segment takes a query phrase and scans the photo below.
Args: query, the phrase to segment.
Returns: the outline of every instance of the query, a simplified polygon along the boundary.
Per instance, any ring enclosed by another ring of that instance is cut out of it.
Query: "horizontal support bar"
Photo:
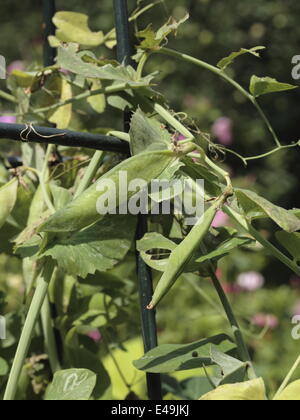
[[[81,147],[125,154],[129,154],[129,144],[115,137],[110,136],[78,132],[47,127],[31,126],[23,124],[10,124],[0,123],[0,139],[7,139],[17,141],[24,141],[48,144],[53,144],[61,146]]]

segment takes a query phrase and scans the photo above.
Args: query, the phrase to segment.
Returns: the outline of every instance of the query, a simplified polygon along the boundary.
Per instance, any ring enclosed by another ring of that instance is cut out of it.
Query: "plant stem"
[[[243,216],[239,214],[231,208],[227,206],[223,206],[223,211],[241,227],[245,231],[250,234],[267,250],[275,257],[280,261],[291,269],[296,274],[300,277],[300,267],[294,261],[290,259],[277,248],[270,242],[261,235],[253,226],[249,224]]]
[[[48,176],[48,169],[49,159],[51,154],[55,149],[55,145],[51,144],[47,145],[47,150],[45,155],[43,167],[41,172],[39,176],[39,181],[41,186],[43,197],[44,200],[49,210],[54,214],[56,210],[51,201],[48,191],[47,192],[46,180]]]
[[[50,364],[51,368],[53,374],[61,369],[58,356],[55,337],[53,331],[54,326],[52,320],[49,300],[46,295],[41,311],[42,324],[46,350],[49,357]]]
[[[274,149],[273,150],[260,155],[243,158],[246,162],[247,161],[255,160],[263,158],[268,157],[280,151],[297,147],[300,145],[299,141],[296,143],[292,144],[278,147]]]
[[[37,114],[42,113],[57,109],[57,108],[83,100],[89,98],[89,97],[101,94],[110,94],[114,93],[128,89],[128,83],[120,83],[122,84],[117,84],[91,91],[89,90],[85,92],[71,98],[65,101],[56,103],[50,106],[37,109],[31,111]],[[129,88],[133,89],[137,89],[142,87],[142,85],[138,85],[136,86],[132,86]]]
[[[300,356],[299,356],[292,368],[283,382],[276,394],[274,398],[275,401],[285,389],[288,385],[294,374],[300,364]]]
[[[78,197],[78,196],[84,192],[86,188],[90,185],[97,171],[103,160],[104,154],[102,151],[96,151],[91,161],[90,162],[88,167],[75,193],[74,198]]]
[[[4,397],[4,401],[14,400],[17,391],[18,383],[24,362],[29,350],[34,328],[41,311],[42,306],[48,291],[48,285],[53,274],[53,265],[46,263],[42,274],[38,277],[36,289],[29,309],[21,335],[17,350],[10,373]]]
[[[195,58],[186,54],[181,53],[171,49],[166,48],[162,48],[154,52],[164,54],[181,60],[190,63],[194,64],[207,70],[217,75],[222,78],[229,83],[234,87],[245,97],[252,103],[265,123],[273,138],[275,143],[279,147],[281,147],[281,144],[270,122],[262,109],[255,98],[237,82],[220,69],[201,60]]]
[[[237,319],[236,319],[230,304],[224,291],[217,277],[212,263],[210,262],[210,266],[209,270],[212,281],[226,314],[235,338],[239,354],[242,360],[249,363],[249,368],[248,370],[249,378],[253,379],[257,377],[253,367],[251,359],[240,328]],[[201,249],[204,254],[207,254],[206,246],[202,243],[201,245]]]
[[[12,95],[2,90],[0,90],[0,97],[11,102],[16,104],[17,103],[17,99]]]

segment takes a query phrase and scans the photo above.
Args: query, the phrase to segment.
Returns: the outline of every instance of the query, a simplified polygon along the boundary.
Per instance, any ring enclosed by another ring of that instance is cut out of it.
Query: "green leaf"
[[[290,233],[282,231],[276,233],[276,237],[279,242],[287,249],[290,254],[296,261],[300,261],[300,233]]]
[[[96,293],[92,296],[82,300],[80,306],[80,314],[76,315],[76,319],[73,323],[74,326],[79,326],[83,325],[90,326],[96,328],[100,328],[107,324],[107,322],[112,321],[116,317],[118,312],[116,306],[113,302],[112,298],[102,293]]]
[[[300,401],[300,380],[299,380],[297,381],[296,381],[287,386],[281,394],[273,400],[284,401]]]
[[[65,370],[55,373],[53,381],[49,386],[46,393],[45,400],[60,401],[58,400],[73,401],[79,400],[83,401],[87,401],[91,396],[95,387],[97,378],[96,374],[86,369],[68,369],[70,370]]]
[[[214,363],[211,359],[211,344],[215,344],[223,352],[228,352],[234,349],[235,345],[231,341],[227,335],[220,335],[189,344],[184,345],[168,344],[159,346],[145,354],[142,358],[134,362],[135,367],[140,370],[151,373],[168,373],[176,371],[188,370],[198,368],[204,365],[211,365]]]
[[[96,112],[100,114],[104,112],[106,107],[106,102],[105,95],[101,94],[97,94],[99,95],[91,95],[87,100],[87,101]],[[100,80],[97,80],[93,79],[92,81],[91,92],[101,89],[102,87]]]
[[[125,257],[131,246],[135,234],[136,218],[128,215],[110,215],[105,217],[99,222],[88,228],[80,232],[75,232],[68,235],[58,235],[54,242],[48,245],[42,256],[49,256],[56,260],[59,266],[64,269],[67,273],[84,278],[89,274],[94,274],[97,270],[102,271],[106,271],[112,268]]]
[[[4,359],[0,357],[0,378],[1,376],[5,376],[7,375],[9,371],[9,367],[7,363]]]
[[[53,197],[53,201],[55,209],[58,210],[62,209],[73,199],[72,195],[70,191],[55,184],[56,183],[51,182],[50,185],[50,190]],[[41,214],[38,215],[41,216]]]
[[[179,382],[173,377],[166,375],[162,375],[162,386],[164,394],[170,394],[183,400],[197,400],[203,395],[207,393],[213,389],[212,385],[211,385],[206,377],[191,377],[180,382]]]
[[[263,380],[261,378],[241,383],[224,385],[219,387],[215,390],[210,392],[199,399],[201,400],[218,400],[231,401],[235,400],[252,401],[265,401],[266,399],[265,385]]]
[[[134,155],[148,151],[153,150],[163,150],[168,149],[171,143],[171,135],[161,123],[156,120],[152,118],[147,118],[145,114],[139,108],[134,114],[131,121],[130,130],[130,141],[131,151],[132,155]]]
[[[300,230],[300,220],[293,214],[287,210],[277,206],[273,204],[264,198],[253,192],[249,190],[240,189],[236,189],[235,191],[240,205],[249,219],[253,219],[257,217],[261,217],[263,213],[265,216],[270,218],[276,223],[285,231],[290,232],[294,232]]]
[[[217,65],[221,70],[224,70],[235,61],[236,58],[240,56],[248,53],[254,55],[252,56],[260,57],[260,55],[257,51],[265,49],[265,47],[263,46],[259,46],[249,49],[241,48],[240,51],[231,53],[230,55],[220,60]]]
[[[278,82],[277,80],[269,77],[266,77],[260,78],[254,75],[253,75],[250,82],[250,90],[251,94],[255,97],[258,97],[265,94],[284,91],[290,90],[298,88],[298,86],[290,85],[292,84],[282,83]]]
[[[146,50],[158,50],[163,42],[167,40],[167,38],[172,32],[177,33],[179,26],[183,23],[188,20],[189,16],[190,15],[186,15],[182,20],[176,21],[172,16],[156,33],[153,29],[151,24],[143,30],[137,33],[137,36],[143,40],[139,47]]]
[[[53,21],[57,28],[56,35],[57,38],[64,42],[74,42],[85,46],[94,47],[101,45],[104,41],[104,35],[102,31],[98,32],[93,32],[89,29],[88,24],[88,16],[81,13],[61,11],[55,14]]]
[[[130,66],[116,66],[109,64],[100,67],[94,64],[88,63],[82,60],[71,45],[66,47],[59,47],[57,61],[58,65],[72,73],[78,74],[86,78],[97,78],[103,80],[109,80],[128,84],[128,87],[132,86],[136,87],[143,86],[148,86],[155,75],[151,74],[141,79],[137,77],[136,71]]]
[[[222,385],[240,382],[244,380],[246,372],[248,367],[248,363],[242,362],[241,361],[221,352],[216,348],[212,345],[211,354],[211,358],[213,362],[221,368],[221,379],[218,385]]]
[[[8,183],[0,188],[0,228],[3,226],[6,220],[11,213],[15,205],[17,198],[18,185],[18,181],[16,177]]]
[[[207,237],[205,240],[207,247],[212,250],[205,255],[199,250],[193,257],[189,263],[185,268],[184,272],[194,272],[198,270],[200,266],[202,266],[209,261],[218,260],[228,255],[232,250],[242,246],[250,244],[253,241],[249,238],[236,236],[236,230],[231,236],[227,235],[225,239],[221,237],[224,236],[220,233],[215,237]],[[148,266],[158,271],[165,272],[171,252],[176,248],[178,244],[158,233],[153,232],[151,233],[147,233],[142,239],[137,242],[137,248],[140,252],[143,259]],[[213,243],[207,243],[208,240]]]

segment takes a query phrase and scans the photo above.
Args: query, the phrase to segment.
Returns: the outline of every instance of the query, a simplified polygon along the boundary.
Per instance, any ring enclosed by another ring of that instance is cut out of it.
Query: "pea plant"
[[[245,167],[253,160],[261,159],[285,149],[296,149],[300,143],[282,144],[258,101],[261,95],[290,90],[296,87],[268,77],[252,76],[249,91],[231,78],[225,70],[246,53],[259,58],[261,46],[232,53],[215,66],[167,47],[168,37],[177,32],[188,16],[179,21],[172,18],[156,31],[151,24],[143,30],[138,30],[137,19],[152,5],[134,12],[130,20],[135,23],[137,43],[131,66],[106,57],[106,51],[117,45],[115,28],[106,34],[89,30],[87,15],[59,11],[53,18],[57,33],[49,38],[50,45],[58,51],[55,64],[45,68],[32,67],[27,71],[14,70],[8,79],[5,98],[14,105],[18,122],[27,125],[20,133],[23,165],[9,171],[1,167],[0,224],[3,251],[22,259],[24,286],[24,306],[16,313],[8,313],[6,317],[8,339],[1,342],[0,387],[4,400],[35,398],[51,400],[102,399],[111,398],[111,380],[101,360],[105,353],[111,354],[111,342],[122,348],[121,336],[139,321],[132,319],[132,308],[136,306],[135,259],[136,248],[147,265],[156,273],[161,275],[147,311],[159,310],[160,303],[175,283],[183,280],[186,273],[195,273],[200,277],[210,278],[233,333],[203,338],[194,343],[163,345],[154,348],[134,363],[136,369],[149,374],[169,374],[176,371],[204,368],[210,388],[201,394],[201,400],[267,400],[265,384],[253,365],[242,331],[216,273],[218,262],[239,246],[258,250],[257,243],[299,277],[300,210],[281,208],[250,190],[234,187],[226,165],[217,158],[232,152]],[[186,115],[172,108],[155,83],[156,73],[145,74],[146,63],[160,54],[162,61],[165,55],[213,73],[239,91],[257,110],[274,142],[274,149],[261,155],[246,157],[216,144]],[[193,227],[186,224],[187,214],[179,215],[174,211],[163,217],[148,216],[148,233],[135,244],[137,216],[117,212],[139,191],[129,192],[125,199],[120,193],[120,172],[126,173],[129,181],[141,178],[149,185],[153,179],[173,180],[186,178],[195,186],[198,179],[205,179],[205,191],[196,192],[204,195],[205,212]],[[130,114],[129,132],[113,127],[98,128],[98,133],[116,137],[129,144],[131,158],[114,153],[60,146],[49,144],[46,150],[40,145],[28,143],[29,134],[33,132],[51,143],[51,136],[43,136],[35,127],[51,125],[58,127],[62,140],[69,126],[88,130],[87,107],[102,115],[108,107]],[[277,393],[275,399],[300,399],[300,381],[289,384],[298,365],[298,360]],[[270,241],[255,228],[256,219],[269,219],[277,225],[276,241]],[[217,213],[221,209],[227,214],[235,227],[212,228],[212,223]],[[114,204],[115,214],[100,215],[96,204],[102,196]],[[113,181],[117,190],[99,190],[99,182]],[[170,391],[180,397],[177,384],[167,382]],[[92,50],[97,47],[104,48],[100,59]],[[97,343],[97,338],[101,337],[101,351]],[[117,359],[113,361],[120,370]]]

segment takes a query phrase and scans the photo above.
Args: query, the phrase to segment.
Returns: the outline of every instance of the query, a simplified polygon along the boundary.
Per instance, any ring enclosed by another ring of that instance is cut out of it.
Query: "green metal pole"
[[[137,272],[139,285],[140,305],[143,337],[145,353],[157,346],[157,331],[155,311],[148,311],[146,308],[153,295],[152,275],[151,271],[137,251]],[[119,62],[129,65],[134,65],[131,58],[133,52],[131,47],[128,14],[128,9],[127,0],[114,0],[114,7],[116,27],[117,37],[117,54]],[[159,374],[155,374],[147,373],[147,381],[148,395],[150,400],[162,400],[161,378]],[[142,214],[139,218],[137,233],[137,240],[142,238],[147,231],[147,217]],[[131,115],[125,112],[125,128],[128,129],[128,124]]]
[[[55,0],[43,0],[43,12],[44,20],[43,24],[44,34],[44,63],[45,67],[51,66],[55,63],[56,50],[50,46],[48,39],[49,36],[55,34],[55,26],[52,20],[56,10],[55,5]]]

